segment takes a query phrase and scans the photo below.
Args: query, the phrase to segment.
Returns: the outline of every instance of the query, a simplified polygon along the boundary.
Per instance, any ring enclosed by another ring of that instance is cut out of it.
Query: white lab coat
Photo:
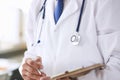
[[[54,15],[54,5],[56,0],[47,0],[46,9],[46,14],[43,26],[41,30],[41,19],[42,15],[40,15],[39,11],[42,5],[43,0],[34,0],[31,8],[30,13],[29,21],[27,29],[27,39],[26,37],[28,49],[25,53],[25,56],[23,60],[23,64],[25,58],[30,57],[41,56],[42,58],[43,63],[44,67],[43,71],[48,75],[51,76],[63,73],[67,70],[70,71],[75,69],[92,65],[98,63],[102,63],[106,64],[106,68],[102,70],[94,71],[94,70],[90,72],[86,75],[78,78],[80,79],[78,80],[120,80],[120,75],[119,77],[120,71],[120,21],[120,9],[119,11],[120,5],[120,0],[86,0],[85,6],[80,27],[81,43],[77,46],[73,46],[71,42],[70,41],[71,36],[74,34],[77,26],[82,0],[69,0],[65,7],[61,17],[60,18],[57,24],[56,23],[55,25],[53,13]],[[33,48],[31,45],[36,43],[40,38],[41,42],[42,43],[35,45]],[[40,33],[40,29],[41,33],[40,37],[38,37]],[[20,67],[20,72],[22,68],[23,67]]]

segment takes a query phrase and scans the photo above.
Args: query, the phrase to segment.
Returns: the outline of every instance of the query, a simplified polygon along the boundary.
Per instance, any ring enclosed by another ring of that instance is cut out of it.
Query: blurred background
[[[25,49],[26,51],[25,36],[25,30],[26,20],[28,13],[30,5],[32,1],[33,0],[0,0],[0,80],[22,80],[22,79],[18,71],[18,68],[22,60],[24,53]]]

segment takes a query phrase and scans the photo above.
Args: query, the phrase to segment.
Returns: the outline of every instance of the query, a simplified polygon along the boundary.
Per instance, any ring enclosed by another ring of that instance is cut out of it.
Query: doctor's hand
[[[24,80],[50,80],[50,77],[46,76],[46,74],[42,72],[40,73],[39,74],[38,69],[43,69],[42,61],[40,57],[38,57],[34,60],[30,59],[32,58],[27,58],[25,61],[25,62],[22,67],[23,68],[22,71],[22,76]]]

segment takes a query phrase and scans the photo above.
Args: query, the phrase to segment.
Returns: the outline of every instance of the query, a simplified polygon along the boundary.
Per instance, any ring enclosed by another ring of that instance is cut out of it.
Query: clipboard
[[[56,80],[66,78],[76,78],[82,76],[86,74],[92,70],[101,69],[103,69],[104,65],[102,64],[94,64],[94,65],[82,68],[74,70],[69,72],[70,71],[67,71],[63,74],[58,75],[51,78],[51,80]]]

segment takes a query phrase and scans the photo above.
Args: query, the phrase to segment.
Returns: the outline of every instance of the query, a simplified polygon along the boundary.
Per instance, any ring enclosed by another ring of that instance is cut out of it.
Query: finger
[[[47,75],[43,72],[40,73],[42,73],[41,76],[43,76],[43,77]]]
[[[25,61],[25,63],[30,64],[28,65],[33,65],[34,63],[34,62],[31,58],[27,58]]]
[[[26,58],[26,63],[35,69],[42,69],[44,67],[39,63],[38,63],[30,58],[28,58],[27,60]]]
[[[40,56],[37,56],[35,60],[37,62],[43,63],[42,62],[42,60]]]
[[[24,72],[26,73],[21,76],[28,78],[32,80],[35,80],[40,79],[41,76],[40,75],[36,75],[28,72],[26,71]]]
[[[38,71],[27,64],[23,64],[23,69],[22,72],[23,70],[22,74],[23,73],[26,71],[36,75],[39,75]]]
[[[43,69],[42,60],[40,56],[37,56],[35,60],[36,63],[41,65],[41,69]]]
[[[40,80],[50,80],[50,77],[41,77]]]
[[[32,79],[24,75],[25,76],[22,76],[24,80],[32,80]]]

